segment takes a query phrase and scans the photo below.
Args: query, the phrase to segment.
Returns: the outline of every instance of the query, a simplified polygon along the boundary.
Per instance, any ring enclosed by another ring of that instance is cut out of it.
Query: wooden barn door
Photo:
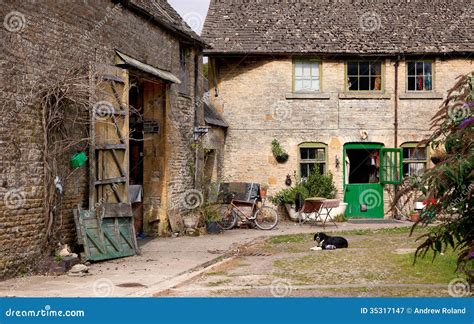
[[[94,87],[94,92],[92,97],[90,147],[89,217],[82,219],[87,224],[86,232],[83,239],[87,257],[91,260],[101,260],[133,255],[138,251],[133,224],[133,215],[129,199],[129,104],[128,100],[129,92],[129,84],[128,71],[114,66],[97,65],[93,67],[91,79]]]

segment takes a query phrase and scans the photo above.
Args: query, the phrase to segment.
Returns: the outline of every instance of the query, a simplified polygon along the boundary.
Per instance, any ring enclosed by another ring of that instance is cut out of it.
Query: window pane
[[[301,159],[304,160],[304,159],[308,159],[309,154],[308,153],[308,149],[304,148],[301,148],[300,151],[301,155]]]
[[[424,81],[422,76],[417,76],[416,79],[416,90],[419,91],[423,90],[423,87]]]
[[[425,163],[408,163],[408,175],[412,176],[417,175],[422,175],[425,169]]]
[[[348,86],[349,90],[357,91],[358,89],[358,78],[356,77],[349,77],[349,82]]]
[[[368,77],[369,73],[369,63],[360,63],[359,66],[360,71],[360,75],[367,75]]]
[[[414,77],[408,77],[408,90],[411,91],[415,91],[416,89],[415,85],[416,81],[416,78]]]
[[[432,74],[432,63],[430,62],[424,62],[424,74],[428,76],[431,76]]]
[[[354,76],[358,75],[358,64],[356,63],[348,63],[348,73],[349,77],[350,75]]]
[[[310,148],[306,150],[308,150],[308,158],[312,160],[314,160],[316,156],[316,149],[314,148]]]
[[[375,90],[376,91],[381,90],[381,77],[377,76],[378,77],[371,77],[371,90]]]
[[[312,63],[312,76],[315,77],[319,77],[319,63]]]
[[[313,79],[312,84],[312,90],[315,91],[319,91],[320,89],[320,83],[319,79]]]
[[[419,76],[424,74],[423,71],[423,62],[417,62],[416,65],[416,75]]]
[[[325,174],[325,163],[318,163],[317,165],[319,169],[319,173],[321,174]]]
[[[301,62],[296,62],[295,65],[295,77],[301,77],[303,74],[303,66]]]
[[[409,64],[408,62],[408,75],[415,75],[415,64],[414,62],[410,62]]]
[[[320,161],[324,161],[326,160],[325,153],[325,149],[321,148],[319,149],[317,149],[317,151],[316,160]]]
[[[371,66],[371,74],[372,76],[381,75],[381,64],[379,63],[372,63]]]
[[[309,164],[302,163],[301,165],[300,163],[300,172],[301,178],[307,178],[309,174]]]
[[[303,76],[307,77],[311,77],[311,65],[308,63],[304,63],[303,68]]]
[[[303,81],[303,90],[306,91],[307,91],[311,90],[311,79],[309,78],[305,78]]]
[[[431,76],[427,76],[426,78],[425,76],[425,90],[430,91],[432,90],[432,78]]]
[[[301,91],[303,88],[303,80],[301,79],[295,79],[295,91]]]
[[[369,77],[360,77],[360,81],[359,90],[370,90],[370,86]]]

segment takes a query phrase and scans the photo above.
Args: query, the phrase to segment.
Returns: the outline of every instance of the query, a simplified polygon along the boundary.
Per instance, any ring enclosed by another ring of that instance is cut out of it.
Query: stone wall
[[[395,61],[388,59],[383,60],[384,80],[384,92],[380,95],[356,97],[344,93],[345,65],[344,60],[324,59],[322,63],[322,92],[317,98],[307,99],[290,99],[292,90],[292,58],[275,58],[250,57],[242,58],[222,58],[211,58],[209,77],[211,93],[210,97],[229,125],[225,147],[224,176],[232,181],[269,183],[269,195],[273,194],[285,187],[286,175],[291,174],[298,170],[298,145],[305,142],[320,142],[328,145],[328,170],[332,172],[338,189],[338,196],[342,199],[343,187],[343,173],[342,168],[343,144],[351,142],[375,142],[382,143],[387,147],[394,147],[395,75]],[[454,85],[457,76],[470,72],[474,69],[473,60],[461,59],[434,59],[434,94],[427,96],[422,95],[415,99],[407,98],[405,80],[406,65],[404,61],[400,62],[399,71],[399,126],[398,145],[407,142],[423,140],[429,133],[430,120],[446,96],[447,90]],[[290,155],[288,162],[278,165],[271,152],[271,141],[277,138]],[[367,131],[369,137],[365,140],[361,140],[360,131]],[[341,162],[341,166],[336,168],[336,156]]]
[[[30,1],[18,1],[6,0],[0,8],[0,17],[5,20],[15,18],[18,24],[11,23],[9,30],[0,27],[1,56],[0,61],[0,94],[3,112],[0,117],[0,277],[9,276],[28,269],[41,254],[45,240],[43,139],[40,108],[31,105],[32,99],[30,91],[36,82],[41,82],[47,78],[53,78],[71,68],[84,68],[87,74],[89,63],[114,64],[115,49],[153,66],[169,71],[179,76],[179,53],[180,39],[152,22],[110,1],[71,1],[66,4],[60,1],[44,1],[40,4]],[[195,153],[189,151],[194,123],[195,105],[194,68],[196,55],[200,56],[200,47],[189,44],[190,48],[188,70],[190,78],[188,95],[184,96],[178,93],[178,85],[168,86],[167,127],[170,135],[167,139],[168,161],[167,205],[169,210],[186,211],[180,204],[181,196],[193,186],[193,177],[188,166],[194,164]],[[71,208],[80,203],[87,204],[87,169],[73,173],[68,180],[64,180],[65,196],[62,201],[63,209],[59,228],[61,243],[71,243],[76,239]]]

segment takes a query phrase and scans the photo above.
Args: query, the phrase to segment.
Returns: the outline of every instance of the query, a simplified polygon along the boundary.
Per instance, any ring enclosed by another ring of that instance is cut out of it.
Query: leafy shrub
[[[294,204],[297,194],[301,194],[303,200],[312,197],[321,197],[331,199],[336,197],[337,190],[333,182],[333,177],[331,173],[321,174],[317,168],[314,168],[311,172],[308,178],[296,183],[294,187],[284,189],[273,196],[272,203],[277,205]]]

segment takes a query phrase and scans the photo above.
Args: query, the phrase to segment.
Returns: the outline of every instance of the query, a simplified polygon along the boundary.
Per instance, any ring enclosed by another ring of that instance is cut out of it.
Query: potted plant
[[[319,173],[318,169],[315,168],[305,180],[296,182],[295,186],[284,189],[274,195],[271,202],[276,205],[280,205],[285,207],[289,215],[292,220],[297,220],[296,200],[299,195],[303,201],[308,198],[313,197],[321,197],[327,199],[335,199],[337,191],[333,181],[332,173],[323,174]]]
[[[266,197],[268,189],[269,186],[266,184],[262,184],[260,187],[260,197],[262,198]]]
[[[418,222],[420,218],[420,215],[419,211],[415,210],[413,210],[412,212],[411,210],[410,216],[410,220],[413,222]]]
[[[272,152],[275,158],[278,163],[283,163],[287,161],[289,157],[289,156],[281,146],[281,145],[277,139],[274,139],[272,142]]]
[[[220,220],[220,216],[218,212],[218,208],[214,206],[208,206],[203,210],[205,223],[207,233],[212,234],[216,234],[221,233],[222,229],[218,222]]]

